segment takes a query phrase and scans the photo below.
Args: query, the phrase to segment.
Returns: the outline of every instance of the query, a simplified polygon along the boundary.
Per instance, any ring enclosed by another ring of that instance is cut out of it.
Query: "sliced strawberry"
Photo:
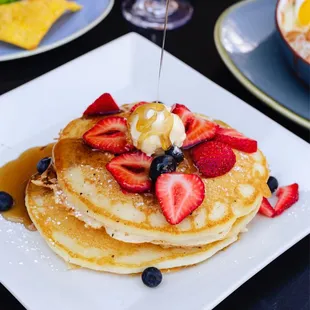
[[[261,204],[259,211],[259,213],[268,217],[274,217],[275,213],[275,211],[274,209],[269,202],[267,198],[264,197]]]
[[[185,142],[184,140],[183,148],[186,149],[190,148],[204,141],[212,139],[215,135],[217,130],[217,125],[214,123],[203,119],[198,117],[194,117],[189,123],[187,128],[186,133],[187,136]]]
[[[201,144],[193,148],[191,152],[193,160],[196,165],[204,176],[208,178],[217,177],[225,174],[231,170],[236,162],[236,157],[231,147],[227,145],[220,142],[214,141],[208,141]]]
[[[247,137],[235,130],[230,128],[224,128],[220,127],[217,131],[215,138],[215,140],[229,145],[233,148],[247,153],[253,153],[257,151],[257,141],[254,140]]]
[[[289,208],[295,203],[298,201],[299,197],[299,187],[297,183],[295,183],[290,185],[279,188],[276,194],[278,198],[278,200],[274,210],[275,210],[275,215],[279,215],[285,210]]]
[[[134,112],[137,108],[143,105],[149,103],[147,102],[141,101],[143,102],[140,102],[136,104],[131,108],[130,113]]]
[[[149,177],[150,166],[152,162],[152,158],[141,152],[137,151],[123,154],[112,159],[111,162],[106,165],[107,170],[111,173],[122,189],[123,189],[129,192],[138,193],[146,192],[150,190],[152,186],[152,183]]]
[[[185,125],[189,119],[193,117],[193,113],[184,105],[180,104],[176,104],[172,106],[171,111],[173,113],[179,116],[184,124]]]
[[[202,204],[205,197],[205,187],[203,182],[198,175],[177,173],[169,173],[167,174],[162,174],[157,180],[155,189],[157,198],[161,207],[163,213],[166,219],[170,224],[174,225],[179,223]]]
[[[212,139],[215,135],[217,130],[218,125],[210,121],[204,119],[197,116],[189,110],[186,106],[179,104],[175,104],[172,108],[172,112],[180,117],[184,125],[186,133],[186,139],[183,144],[183,149],[188,149],[204,141]]]
[[[83,138],[86,144],[96,149],[110,152],[114,154],[120,154],[134,149],[134,147],[131,143],[127,127],[127,121],[124,117],[111,116],[113,117],[108,117],[100,121],[83,135]]]
[[[89,116],[102,115],[115,114],[120,112],[120,110],[118,106],[112,97],[109,93],[105,93],[102,95],[97,99],[87,108],[83,114],[83,116]]]

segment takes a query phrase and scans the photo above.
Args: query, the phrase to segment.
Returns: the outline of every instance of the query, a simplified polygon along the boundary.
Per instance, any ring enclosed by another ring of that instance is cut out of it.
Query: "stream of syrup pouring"
[[[169,6],[170,0],[167,0],[166,3],[166,7],[165,20],[164,25],[162,46],[161,51],[159,69],[158,75],[157,90],[157,98],[156,102],[158,103],[159,102],[160,88],[160,83],[162,70],[164,54],[164,51],[166,39],[167,26],[169,13]]]

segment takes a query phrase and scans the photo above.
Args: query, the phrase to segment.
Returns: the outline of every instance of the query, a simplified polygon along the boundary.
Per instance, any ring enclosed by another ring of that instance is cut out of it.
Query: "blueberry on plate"
[[[168,155],[162,155],[154,158],[151,164],[150,171],[150,178],[155,182],[160,175],[166,173],[171,173],[176,171],[177,164],[175,159],[172,156]]]
[[[51,157],[46,157],[42,159],[37,163],[37,170],[39,173],[40,174],[44,173],[50,165],[51,163]]]
[[[158,286],[162,281],[162,274],[160,270],[155,267],[150,267],[146,269],[145,269],[142,274],[142,280],[145,285],[151,288],[154,288]]]
[[[184,155],[182,151],[179,147],[175,146],[171,146],[165,153],[167,155],[169,155],[173,157],[177,163],[177,164],[181,163],[184,159]]]
[[[272,176],[270,176],[267,182],[267,184],[269,188],[272,193],[275,192],[278,187],[278,182],[276,178]]]
[[[13,207],[14,201],[11,195],[3,191],[0,191],[0,212],[8,211],[9,210]]]

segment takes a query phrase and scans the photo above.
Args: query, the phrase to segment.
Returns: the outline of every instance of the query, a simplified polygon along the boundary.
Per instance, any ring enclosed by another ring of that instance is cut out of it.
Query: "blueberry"
[[[9,210],[13,207],[14,201],[11,195],[5,192],[1,191],[0,192],[0,212],[8,211]]]
[[[142,274],[142,280],[145,285],[151,288],[154,288],[158,286],[162,281],[162,274],[160,270],[154,267],[150,267],[146,269],[145,269]]]
[[[275,192],[278,187],[278,182],[276,178],[272,176],[270,176],[267,182],[267,184],[269,188],[272,193]]]
[[[150,171],[150,178],[155,182],[160,175],[166,173],[170,173],[175,171],[177,166],[176,160],[171,156],[169,155],[160,155],[162,156],[155,157],[152,162],[151,164]]]
[[[37,170],[39,173],[40,174],[44,173],[50,165],[51,163],[51,157],[46,157],[42,159],[37,163]]]
[[[172,147],[168,149],[165,153],[167,155],[169,155],[173,157],[177,163],[177,164],[181,163],[184,159],[184,155],[182,151],[179,147],[175,146],[170,146]]]

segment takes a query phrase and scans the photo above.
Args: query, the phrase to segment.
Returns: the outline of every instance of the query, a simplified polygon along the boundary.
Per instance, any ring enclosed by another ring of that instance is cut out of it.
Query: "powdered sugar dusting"
[[[33,232],[26,230],[22,224],[7,221],[0,216],[0,231],[1,237],[0,242],[2,242],[7,246],[6,249],[12,248],[12,251],[6,251],[6,255],[2,259],[7,260],[7,264],[15,266],[19,268],[28,268],[32,263],[46,265],[53,271],[66,271],[67,269],[66,265],[59,259],[55,260],[55,256],[46,244],[42,242],[42,239],[38,232]]]

